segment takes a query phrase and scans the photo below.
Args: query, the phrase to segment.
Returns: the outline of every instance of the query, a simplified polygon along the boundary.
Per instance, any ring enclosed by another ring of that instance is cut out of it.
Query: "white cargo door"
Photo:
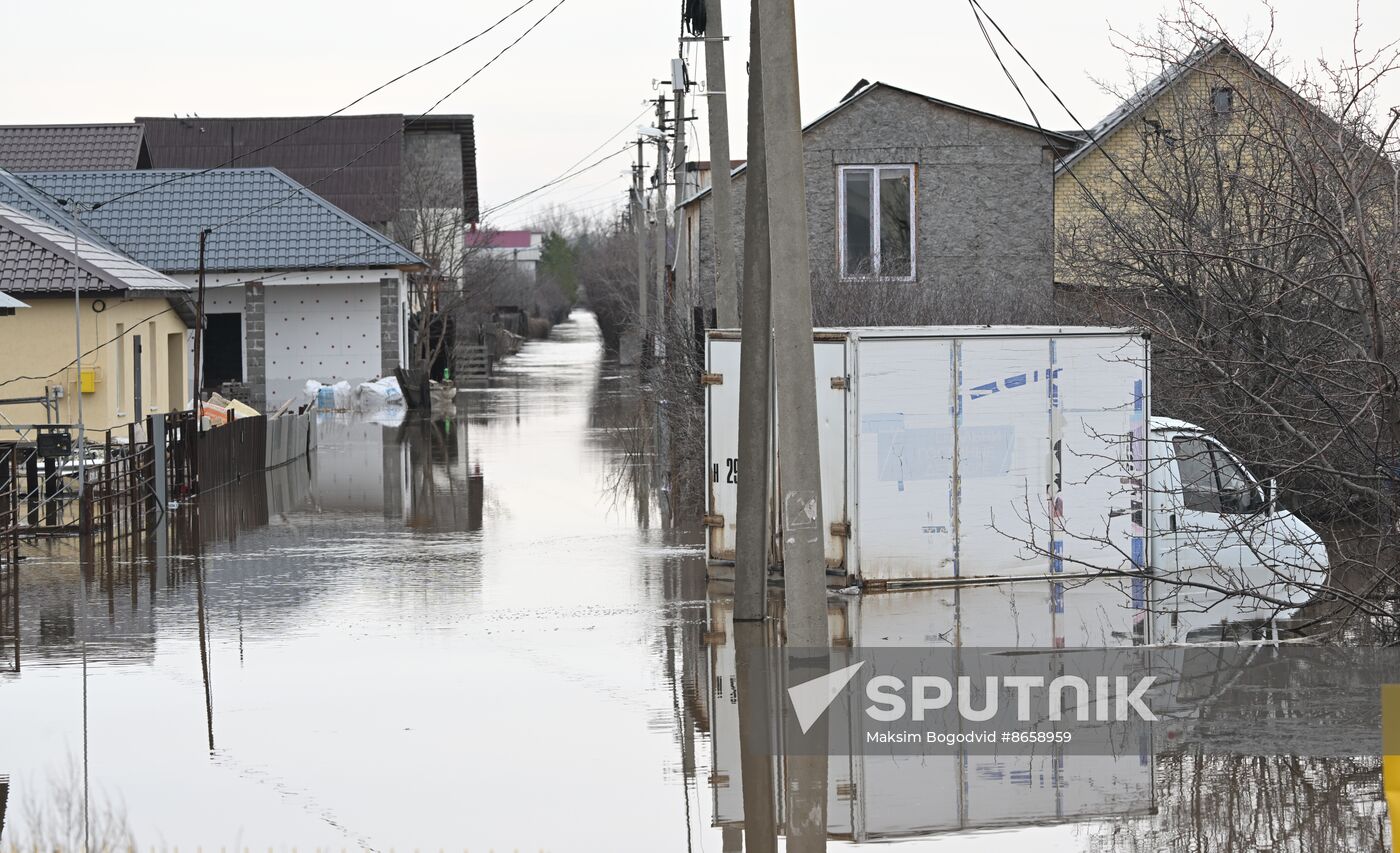
[[[847,374],[847,344],[843,339],[839,341],[817,341],[814,352],[819,444],[821,460],[821,489],[823,498],[824,550],[828,569],[842,569],[846,567],[847,547],[846,525],[848,521],[846,501],[847,487],[847,388],[849,381]]]
[[[739,341],[710,338],[707,343],[706,398],[707,437],[706,512],[708,559],[731,562],[735,557],[735,523],[737,515],[739,378],[740,346]]]
[[[857,546],[856,572],[865,582],[912,582],[952,578],[955,574],[953,511],[953,343],[947,340],[861,338],[856,355],[854,393],[857,399],[858,434],[856,471],[858,512],[853,531]]]
[[[1054,433],[1055,511],[1057,515],[1052,570],[1057,573],[1090,573],[1103,570],[1130,571],[1147,566],[1146,489],[1147,364],[1144,341],[1139,337],[1067,336],[1054,340],[1051,420]],[[1138,579],[1133,590],[1133,608],[1144,608],[1145,585]]]
[[[814,366],[823,517],[825,562],[828,570],[844,569],[846,565],[846,537],[843,529],[847,520],[846,503],[847,471],[847,397],[846,340],[842,338],[838,340],[817,340],[814,345]],[[781,516],[785,509],[781,501],[774,501],[781,526],[787,520]],[[782,495],[781,475],[779,471],[775,494]],[[774,412],[778,408],[775,397]]]
[[[958,576],[963,578],[1043,576],[1049,571],[1048,465],[1050,449],[1048,405],[1049,341],[1043,337],[1006,338],[970,337],[958,341],[959,401],[957,435]]]

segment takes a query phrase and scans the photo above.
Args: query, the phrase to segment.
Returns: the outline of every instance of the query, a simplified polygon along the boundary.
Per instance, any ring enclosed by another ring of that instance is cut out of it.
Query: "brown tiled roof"
[[[145,155],[143,127],[139,124],[87,124],[75,125],[0,126],[0,167],[16,171],[125,170],[149,167],[149,160]]]

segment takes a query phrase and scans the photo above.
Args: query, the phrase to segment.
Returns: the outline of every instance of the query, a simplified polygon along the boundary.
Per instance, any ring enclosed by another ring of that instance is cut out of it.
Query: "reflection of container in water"
[[[479,464],[477,464],[468,478],[468,530],[479,530],[482,526],[483,518],[484,478]]]

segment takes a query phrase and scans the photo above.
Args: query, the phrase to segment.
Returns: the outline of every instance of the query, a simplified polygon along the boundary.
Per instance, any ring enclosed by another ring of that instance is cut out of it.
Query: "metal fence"
[[[77,456],[43,457],[34,443],[0,443],[0,572],[18,561],[19,542],[25,537],[76,533],[107,544],[142,538],[171,500],[183,500],[236,481],[250,474],[301,458],[315,447],[314,413],[306,411],[270,419],[262,416],[237,419],[212,429],[198,430],[194,413],[181,411],[148,418],[145,423],[105,432],[101,441],[88,444],[80,465]]]

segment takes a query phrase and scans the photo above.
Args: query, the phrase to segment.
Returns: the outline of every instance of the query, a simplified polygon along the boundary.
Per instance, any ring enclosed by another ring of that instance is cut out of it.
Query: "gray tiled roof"
[[[135,169],[149,164],[142,159],[144,128],[139,124],[56,125],[38,126],[0,126],[0,167],[18,171],[113,170]]]
[[[72,293],[76,272],[79,287],[85,292],[133,294],[137,292],[170,295],[187,292],[188,287],[119,253],[85,239],[52,223],[0,203],[0,290],[12,294]]]
[[[127,255],[163,272],[188,272],[198,269],[198,234],[202,228],[217,228],[206,243],[206,268],[211,272],[393,267],[422,265],[422,260],[273,168],[245,169],[27,173],[18,177],[48,194],[77,202],[85,211],[81,221]],[[10,183],[0,180],[0,202],[26,207]],[[115,201],[118,195],[145,190]],[[109,200],[93,211],[90,206]]]

